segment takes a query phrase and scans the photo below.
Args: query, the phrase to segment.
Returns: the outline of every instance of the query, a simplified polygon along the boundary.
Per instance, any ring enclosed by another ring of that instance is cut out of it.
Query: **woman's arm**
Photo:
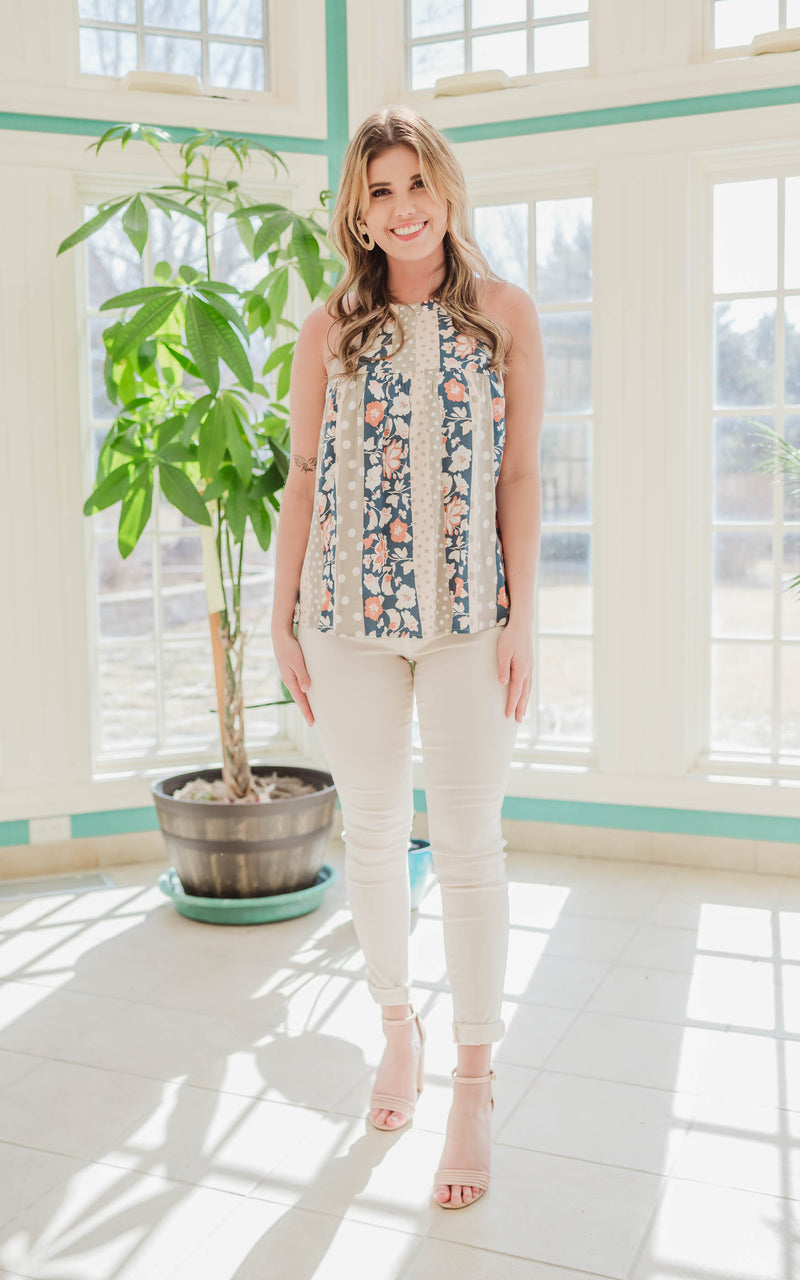
[[[510,681],[506,715],[517,713],[518,722],[525,716],[532,675],[532,638],[535,586],[540,547],[542,502],[539,453],[544,404],[544,351],[540,324],[534,301],[523,289],[507,284],[506,305],[498,316],[513,335],[508,370],[504,379],[506,436],[501,467],[496,487],[496,502],[509,600],[509,618],[498,651],[499,678],[503,684]]]
[[[301,648],[293,633],[293,617],[298,595],[302,566],[312,521],[317,473],[317,457],[325,403],[327,376],[323,353],[331,321],[323,306],[314,309],[302,324],[296,342],[290,382],[290,467],[281,500],[275,556],[275,571],[271,628],[273,651],[282,679],[309,725],[313,725],[314,719],[306,695],[310,682]]]

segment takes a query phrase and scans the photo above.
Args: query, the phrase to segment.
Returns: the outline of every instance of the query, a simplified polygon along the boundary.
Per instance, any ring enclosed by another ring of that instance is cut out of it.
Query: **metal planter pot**
[[[428,877],[433,872],[433,861],[430,843],[425,839],[410,838],[408,858],[409,866],[410,892],[410,907],[412,911],[418,909],[423,899]]]
[[[287,766],[264,765],[252,767],[254,775],[274,774],[296,776],[320,788],[313,793],[265,803],[231,804],[174,799],[172,793],[197,776],[209,781],[221,778],[221,768],[197,769],[155,780],[150,786],[168,855],[187,894],[205,897],[236,898],[261,897],[309,888],[317,880],[329,842],[336,805],[336,791],[331,774],[316,769]]]

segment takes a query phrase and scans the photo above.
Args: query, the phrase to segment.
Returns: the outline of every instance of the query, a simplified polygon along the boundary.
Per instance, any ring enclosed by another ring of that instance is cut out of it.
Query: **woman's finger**
[[[308,700],[302,686],[298,674],[293,668],[289,668],[288,677],[284,681],[295,703],[300,710],[302,715],[309,725],[313,725],[314,719]],[[307,674],[304,669],[304,676],[310,686]]]
[[[520,723],[526,717],[532,684],[532,678],[530,675],[525,678],[523,689],[517,709],[517,718]]]
[[[511,666],[511,677],[509,687],[506,710],[506,716],[513,715],[521,694],[524,683],[524,676],[519,667],[518,660],[512,659]]]

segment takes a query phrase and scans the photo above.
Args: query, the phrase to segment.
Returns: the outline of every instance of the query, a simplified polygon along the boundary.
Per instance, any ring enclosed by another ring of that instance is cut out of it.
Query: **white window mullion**
[[[781,584],[783,560],[783,502],[782,485],[777,480],[773,485],[773,623],[772,700],[773,707],[771,753],[772,762],[777,766],[782,756],[781,740],[783,723],[781,694],[783,645],[782,628],[783,593]],[[784,176],[778,181],[777,286],[775,349],[776,399],[773,429],[784,436],[785,404],[785,208],[786,189]],[[782,24],[785,25],[785,0],[781,0]]]

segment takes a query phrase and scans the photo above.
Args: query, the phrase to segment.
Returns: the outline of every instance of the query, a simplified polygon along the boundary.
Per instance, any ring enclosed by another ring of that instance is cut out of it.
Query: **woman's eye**
[[[386,188],[375,189],[372,193],[373,197],[379,197],[387,193],[388,189]],[[425,185],[421,179],[417,179],[413,184],[414,187],[418,186],[422,187]]]

